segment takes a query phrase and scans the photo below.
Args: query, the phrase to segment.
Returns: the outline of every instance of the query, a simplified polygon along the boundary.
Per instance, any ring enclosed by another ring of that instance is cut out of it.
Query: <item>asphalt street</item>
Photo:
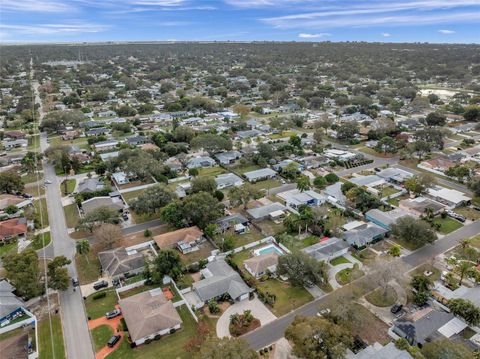
[[[314,316],[318,311],[318,309],[330,294],[327,294],[322,297],[315,300],[289,313],[284,316],[241,337],[246,340],[252,348],[258,350],[267,346],[275,342],[283,337],[286,328],[294,319],[296,315],[305,316]],[[405,274],[412,269],[420,265],[427,262],[436,256],[455,246],[459,240],[473,236],[480,233],[480,221],[477,221],[463,227],[458,230],[447,235],[430,245],[427,245],[420,249],[400,259],[404,262]],[[361,279],[368,281],[368,275]],[[358,285],[361,281],[349,285]]]

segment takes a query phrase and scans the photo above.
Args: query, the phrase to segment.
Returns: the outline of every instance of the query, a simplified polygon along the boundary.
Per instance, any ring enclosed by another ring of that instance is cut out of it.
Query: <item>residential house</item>
[[[199,299],[195,305],[199,308],[213,299],[218,299],[226,295],[228,295],[233,301],[240,301],[248,299],[251,290],[236,271],[231,268],[223,259],[216,258],[203,269],[201,271],[203,279],[193,284],[192,287],[193,291]]]
[[[320,242],[305,248],[302,251],[318,261],[323,261],[327,262],[344,255],[348,252],[349,246],[345,241],[337,237],[333,237],[326,240],[320,241]]]
[[[246,139],[253,138],[263,135],[264,133],[258,130],[254,129],[251,130],[239,131],[235,134],[235,140],[242,140]]]
[[[174,157],[169,157],[164,163],[165,165],[169,167],[171,171],[178,172],[182,171],[183,167],[182,163],[176,158]]]
[[[313,155],[315,156],[307,156],[299,159],[298,162],[306,169],[314,169],[319,168],[329,163],[330,161],[329,157],[323,156],[319,156]]]
[[[110,130],[104,127],[95,127],[97,128],[93,128],[85,132],[85,135],[88,137],[95,137],[105,135],[109,133],[110,131]]]
[[[382,239],[388,231],[388,230],[384,228],[373,223],[364,223],[364,224],[355,228],[344,233],[344,238],[346,242],[355,248],[360,249],[364,248],[368,245]]]
[[[32,199],[24,198],[24,197],[11,194],[3,193],[5,194],[0,194],[0,211],[2,211],[6,209],[6,208],[10,206],[14,206],[18,208],[18,209],[22,209],[28,206],[32,205]]]
[[[27,233],[28,229],[27,219],[23,217],[18,218],[14,218],[5,220],[0,222],[0,242],[6,242],[13,238],[18,237],[25,237]]]
[[[153,239],[156,243],[160,249],[176,247],[184,254],[199,250],[198,244],[199,244],[205,241],[202,231],[196,226],[185,228],[180,229],[170,232],[158,235],[153,237]]]
[[[434,215],[438,215],[441,211],[445,210],[446,206],[434,200],[424,197],[416,197],[418,198],[399,200],[399,208],[406,210],[418,217],[430,212]]]
[[[444,311],[435,309],[431,307],[427,307],[401,318],[394,322],[392,331],[399,336],[407,340],[413,346],[417,345],[421,347],[427,342],[430,342],[443,337],[448,337],[456,333],[449,334],[451,328],[457,328],[453,331],[459,332],[468,326],[459,319],[455,317],[452,313],[448,313]],[[448,335],[443,335],[444,333]]]
[[[149,143],[150,141],[150,139],[148,137],[139,135],[134,135],[136,136],[127,137],[125,140],[126,143],[131,146],[136,146]]]
[[[232,173],[229,173],[225,174],[221,174],[215,177],[215,180],[217,185],[217,189],[219,190],[231,187],[237,186],[237,187],[242,185],[243,184],[243,180],[239,177],[236,175]]]
[[[105,140],[107,141],[102,141],[92,144],[92,147],[97,151],[106,151],[114,149],[118,146],[119,142],[116,140]]]
[[[28,145],[28,140],[24,139],[17,139],[19,140],[4,141],[2,142],[4,147],[7,151],[12,149],[15,148],[26,148]]]
[[[98,112],[98,117],[113,117],[117,115],[115,111],[109,110],[105,110],[107,111],[102,111]]]
[[[127,251],[124,247],[120,247],[111,250],[103,251],[98,253],[98,257],[100,261],[102,271],[104,274],[113,278],[121,276],[127,273],[132,274],[140,273],[144,270],[145,262],[144,256],[140,253],[136,251]]]
[[[395,208],[395,209],[385,212],[378,209],[371,209],[365,213],[365,219],[387,230],[391,230],[391,225],[395,223],[399,219],[407,216],[411,216],[411,213],[401,208]]]
[[[260,181],[275,178],[277,174],[275,171],[269,168],[264,168],[262,169],[246,172],[242,175],[245,176],[250,183],[254,183]]]
[[[133,180],[124,172],[116,172],[112,174],[112,178],[118,186],[119,185],[124,185],[129,183]]]
[[[288,159],[286,159],[274,165],[273,164],[273,169],[278,172],[284,170],[286,167],[292,163],[296,166],[298,172],[300,172],[304,169],[302,165],[292,160]]]
[[[94,197],[85,201],[81,202],[81,207],[84,213],[87,214],[99,208],[104,207],[108,207],[117,211],[122,212],[124,208],[124,204],[122,200],[118,198],[107,197],[106,195],[102,197]]]
[[[382,178],[376,175],[369,175],[365,176],[359,175],[358,176],[350,178],[349,181],[354,184],[360,187],[364,186],[370,188],[374,188],[380,186],[385,185],[385,180]]]
[[[23,301],[13,293],[15,289],[5,278],[0,281],[0,321],[1,327],[9,322],[14,319],[18,315],[23,313],[23,309],[24,305]]]
[[[100,191],[104,189],[105,185],[103,181],[101,181],[97,178],[86,178],[78,184],[77,192],[80,193],[90,193]]]
[[[5,130],[3,139],[8,141],[11,140],[25,139],[26,137],[26,133],[22,131],[13,130],[11,131],[6,131]]]
[[[149,290],[138,294],[119,300],[119,305],[122,311],[123,317],[128,328],[130,338],[136,345],[140,345],[144,343],[148,340],[152,340],[158,337],[171,333],[176,330],[180,329],[183,322],[171,301],[168,300],[160,288]]]
[[[453,161],[446,157],[439,157],[434,159],[426,160],[424,161],[419,164],[418,167],[429,170],[434,171],[441,173],[445,173],[448,169],[455,166],[456,162]]]
[[[269,272],[275,274],[278,263],[279,254],[275,252],[270,252],[272,253],[261,254],[250,258],[244,261],[244,267],[253,277],[258,279]]]
[[[113,152],[101,153],[100,156],[101,160],[104,161],[118,157],[119,153],[119,151],[115,151]]]
[[[215,154],[215,158],[220,162],[220,164],[226,165],[233,164],[234,162],[242,157],[242,154],[238,151],[227,151],[229,152],[224,152]]]
[[[216,164],[215,160],[208,156],[198,156],[200,157],[195,157],[188,160],[186,166],[188,169],[197,168],[206,168],[215,166]]]
[[[384,346],[377,342],[363,349],[355,354],[349,350],[347,350],[346,359],[413,359],[413,358],[408,351],[399,349],[396,346],[394,342],[390,342]]]
[[[432,295],[436,298],[435,299],[445,305],[452,299],[459,299],[468,300],[472,302],[475,306],[480,307],[480,286],[468,287],[462,285],[453,291],[437,281],[432,291]]]
[[[62,140],[67,141],[73,140],[79,137],[80,136],[80,132],[76,130],[68,130],[70,131],[65,131],[62,135]]]
[[[342,161],[347,161],[356,159],[358,156],[357,154],[347,151],[336,149],[325,149],[324,154],[327,158],[332,159],[336,159]]]
[[[246,228],[247,227],[249,223],[248,219],[243,216],[243,215],[235,213],[231,215],[223,217],[219,219],[215,222],[218,228],[217,227],[218,232],[224,232],[227,230],[240,224],[241,225]]]
[[[333,184],[328,186],[324,189],[324,192],[327,197],[327,201],[335,205],[345,206],[346,204],[346,198],[341,189],[342,184],[341,182],[337,182]]]
[[[402,170],[402,169],[391,167],[390,167],[377,172],[377,176],[378,176],[384,179],[388,182],[399,185],[403,184],[405,180],[413,176],[413,174],[407,171]]]
[[[269,204],[253,208],[247,210],[248,215],[255,220],[261,220],[269,218],[273,220],[276,220],[283,217],[288,208],[282,204],[277,202],[274,202]]]
[[[471,203],[472,198],[467,196],[463,193],[457,190],[443,187],[436,185],[427,189],[426,197],[427,196],[441,203],[442,203],[451,208],[454,208]]]
[[[283,192],[277,194],[278,197],[285,201],[286,206],[291,208],[296,211],[300,206],[304,205],[311,206],[319,206],[325,202],[325,197],[312,190],[303,191],[303,192],[297,189],[294,189]]]

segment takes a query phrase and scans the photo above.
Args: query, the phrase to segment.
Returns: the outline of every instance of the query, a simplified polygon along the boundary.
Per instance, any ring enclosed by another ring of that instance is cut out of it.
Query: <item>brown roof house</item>
[[[257,279],[268,273],[267,271],[272,273],[276,272],[276,268],[278,263],[279,254],[273,252],[270,253],[262,254],[248,259],[244,261],[244,265],[246,270],[253,276]]]
[[[176,246],[183,254],[185,254],[199,250],[198,244],[199,244],[206,240],[203,236],[203,232],[196,226],[191,226],[193,227],[183,228],[178,230],[155,236],[153,239],[161,249],[166,248],[171,248]]]
[[[182,320],[171,301],[167,300],[160,287],[149,291],[144,292],[119,300],[119,304],[126,322],[131,340],[137,345],[143,344],[147,340],[151,340],[159,336],[165,335],[181,328]]]
[[[14,218],[10,219],[0,222],[0,242],[4,242],[17,236],[25,236],[27,232],[28,228],[27,221],[23,216],[19,218]]]
[[[446,206],[434,200],[424,197],[415,197],[417,198],[400,200],[399,203],[399,208],[408,211],[416,216],[423,216],[426,212],[431,211],[434,216],[438,214],[446,208]]]
[[[123,246],[115,249],[99,252],[98,255],[102,270],[106,274],[113,278],[118,277],[126,273],[133,274],[138,273],[143,271],[145,264],[145,260],[143,254],[136,251],[129,252]]]

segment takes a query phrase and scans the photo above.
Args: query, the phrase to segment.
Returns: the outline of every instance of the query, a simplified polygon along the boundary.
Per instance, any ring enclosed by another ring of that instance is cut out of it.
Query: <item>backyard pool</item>
[[[275,253],[275,251],[278,255],[282,255],[284,254],[282,250],[280,248],[273,244],[270,244],[268,245],[258,249],[254,250],[254,255],[256,256],[264,254]]]

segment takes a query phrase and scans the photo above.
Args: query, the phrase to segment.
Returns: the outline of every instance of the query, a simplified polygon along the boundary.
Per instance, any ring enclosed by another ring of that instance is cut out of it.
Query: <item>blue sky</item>
[[[247,41],[256,40],[297,41],[356,41],[480,43],[480,0],[369,0],[365,1],[345,0],[0,0],[0,42],[65,42],[88,41],[139,41],[192,40],[205,41],[216,40],[223,41],[228,40]]]

